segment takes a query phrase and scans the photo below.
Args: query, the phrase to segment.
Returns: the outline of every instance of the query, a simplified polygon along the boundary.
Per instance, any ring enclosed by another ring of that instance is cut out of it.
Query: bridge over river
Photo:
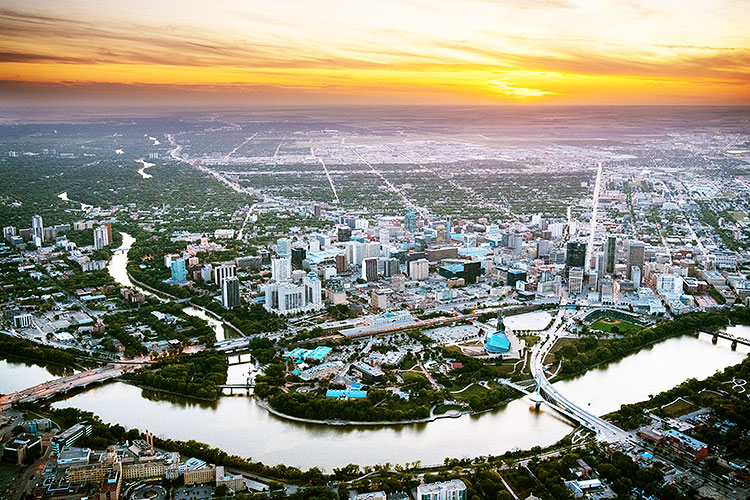
[[[112,364],[76,373],[72,375],[45,382],[29,388],[6,395],[0,396],[0,412],[8,409],[12,404],[17,402],[28,403],[48,399],[60,394],[66,393],[74,389],[83,388],[93,384],[100,383],[120,377],[123,373],[141,368],[141,364]]]
[[[536,382],[536,392],[528,394],[536,405],[545,404],[572,420],[595,433],[599,440],[611,442],[627,440],[628,436],[627,432],[612,424],[590,413],[568,399],[562,394],[549,382],[544,369],[544,360],[558,339],[564,333],[561,327],[563,315],[562,309],[549,329],[548,335],[535,344],[531,353],[531,371]],[[523,392],[530,392],[518,387]]]
[[[716,345],[718,338],[722,338],[731,341],[731,349],[736,350],[738,344],[742,344],[750,347],[750,340],[749,338],[733,335],[725,331],[711,332],[696,330],[695,335],[697,337],[702,333],[712,336],[712,342]]]

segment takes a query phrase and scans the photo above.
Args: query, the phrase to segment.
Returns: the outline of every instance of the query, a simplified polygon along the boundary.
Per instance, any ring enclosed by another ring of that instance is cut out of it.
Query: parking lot
[[[209,485],[194,485],[192,486],[185,486],[177,488],[175,492],[175,500],[186,500],[209,499],[213,497],[214,487]]]

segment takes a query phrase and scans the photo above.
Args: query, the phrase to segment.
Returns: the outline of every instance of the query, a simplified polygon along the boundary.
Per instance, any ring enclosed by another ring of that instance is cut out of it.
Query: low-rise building
[[[450,481],[424,484],[417,486],[416,500],[466,500],[467,496],[467,489],[465,483],[459,479],[455,479]]]
[[[704,443],[673,429],[670,429],[664,432],[665,441],[673,446],[678,452],[683,453],[694,459],[700,459],[705,458],[708,454],[708,446]]]

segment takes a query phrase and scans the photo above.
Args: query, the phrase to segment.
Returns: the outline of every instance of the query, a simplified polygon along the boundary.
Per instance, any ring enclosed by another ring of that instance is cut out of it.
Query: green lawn
[[[690,402],[682,398],[678,398],[678,399],[661,408],[665,415],[669,417],[674,418],[684,415],[690,412],[698,409],[698,407]]]
[[[460,406],[456,405],[446,405],[442,404],[444,405],[439,405],[435,408],[434,413],[436,415],[440,415],[445,413],[451,410],[456,410],[460,411],[464,409]]]
[[[526,341],[526,345],[529,349],[538,341],[540,337],[536,335],[527,335],[529,336],[525,336],[521,337]]]
[[[729,211],[728,213],[736,222],[742,221],[747,218],[747,214],[746,214],[742,212],[733,211]]]
[[[412,372],[401,372],[400,375],[404,381],[404,385],[409,385],[413,383],[419,382],[426,381],[426,377],[422,373]]]
[[[461,401],[465,401],[473,396],[478,396],[483,394],[487,392],[485,388],[476,384],[475,384],[470,387],[464,391],[456,394],[451,394],[451,396],[457,400]]]
[[[619,333],[626,333],[630,331],[640,330],[642,327],[633,323],[623,320],[609,317],[605,317],[598,320],[590,325],[591,329],[600,330],[606,332],[611,332],[613,327],[617,327],[619,329]]]

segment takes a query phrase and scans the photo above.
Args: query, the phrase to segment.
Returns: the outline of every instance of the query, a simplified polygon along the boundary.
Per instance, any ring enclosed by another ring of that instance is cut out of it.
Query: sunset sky
[[[52,0],[0,1],[0,104],[94,103],[119,104],[136,103],[361,104],[485,104],[524,103],[537,104],[713,104],[750,105],[750,1],[740,0],[376,0],[276,0],[164,1]]]

